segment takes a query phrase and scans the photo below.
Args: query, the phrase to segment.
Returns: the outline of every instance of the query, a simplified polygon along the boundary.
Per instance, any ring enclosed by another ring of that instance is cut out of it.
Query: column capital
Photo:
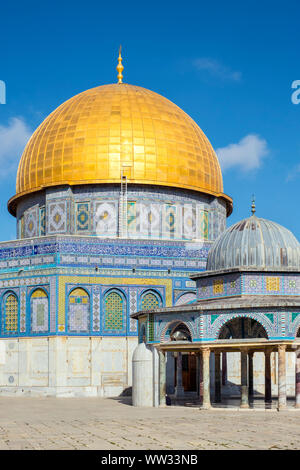
[[[211,351],[210,347],[205,347],[201,349],[203,356],[209,356],[209,355]]]
[[[268,347],[265,349],[264,350],[265,357],[266,356],[272,355],[271,354],[273,351],[273,349]]]
[[[278,351],[282,351],[282,352],[286,351],[287,345],[285,344],[279,344],[278,347]]]
[[[244,348],[240,348],[240,353],[248,354],[249,350],[249,348],[245,347],[247,348],[242,347]]]

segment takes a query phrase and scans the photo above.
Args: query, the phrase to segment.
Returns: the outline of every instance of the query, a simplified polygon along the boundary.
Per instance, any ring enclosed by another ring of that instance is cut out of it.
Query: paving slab
[[[300,449],[299,415],[291,406],[285,411],[277,412],[275,406],[270,410],[264,410],[260,402],[259,407],[239,413],[237,406],[206,410],[200,410],[198,406],[180,406],[156,408],[133,408],[129,397],[114,399],[104,398],[0,397],[0,449],[45,449],[148,450],[185,450],[267,449]]]

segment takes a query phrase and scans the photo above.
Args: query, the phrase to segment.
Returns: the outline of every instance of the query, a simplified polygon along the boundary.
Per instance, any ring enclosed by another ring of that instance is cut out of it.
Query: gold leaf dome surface
[[[99,86],[80,93],[62,104],[44,120],[31,137],[21,158],[17,175],[16,194],[8,203],[11,212],[15,211],[14,207],[18,199],[24,195],[50,186],[104,183],[121,183],[121,170],[125,171],[129,183],[169,186],[190,189],[226,198],[227,202],[231,201],[228,196],[223,195],[222,175],[217,157],[208,139],[195,122],[182,110],[172,102],[160,95],[147,89],[122,83]]]

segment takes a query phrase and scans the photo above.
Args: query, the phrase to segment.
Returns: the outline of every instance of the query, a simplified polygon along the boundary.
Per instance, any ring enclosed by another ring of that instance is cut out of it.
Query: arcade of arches
[[[264,327],[255,319],[239,317],[231,320],[223,325],[215,342],[207,344],[192,343],[188,328],[184,323],[179,322],[171,328],[170,341],[166,343],[160,343],[158,347],[160,362],[160,403],[164,405],[166,392],[166,359],[167,353],[175,358],[175,372],[174,381],[176,398],[183,398],[186,392],[197,392],[199,403],[203,409],[211,408],[211,385],[213,385],[213,403],[222,403],[222,387],[227,385],[227,359],[229,353],[240,354],[240,408],[247,408],[254,396],[254,380],[255,372],[253,359],[257,353],[263,353],[264,357],[264,399],[267,404],[272,404],[272,387],[271,356],[276,357],[277,369],[275,373],[278,384],[278,410],[285,409],[287,405],[286,380],[286,352],[292,352],[296,355],[295,366],[295,388],[296,408],[300,408],[300,339],[300,327],[295,341],[270,341]]]

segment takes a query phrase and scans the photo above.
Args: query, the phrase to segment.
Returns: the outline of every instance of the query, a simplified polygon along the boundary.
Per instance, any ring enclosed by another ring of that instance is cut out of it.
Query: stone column
[[[224,352],[222,354],[222,385],[225,386],[227,382],[227,354],[228,353]]]
[[[184,394],[184,389],[182,383],[182,355],[179,351],[177,354],[177,370],[176,381],[175,396],[178,397],[182,397]]]
[[[247,358],[248,354],[247,350],[241,350],[241,400],[240,407],[243,408],[249,408],[248,390],[247,377]]]
[[[267,403],[271,403],[272,401],[272,393],[271,372],[271,350],[267,348],[264,352],[265,356],[265,402]]]
[[[164,352],[163,351],[159,351],[159,406],[164,407],[166,404],[166,356]]]
[[[211,408],[210,397],[210,365],[209,361],[210,357],[210,349],[208,348],[204,348],[203,350],[202,348],[203,360],[203,402],[202,407],[203,409],[207,409]]]
[[[220,363],[221,353],[218,351],[214,351],[215,361],[215,401],[216,403],[220,403],[221,401],[221,372]]]
[[[252,351],[251,350],[248,354],[248,381],[249,393],[249,397],[253,398],[254,394],[253,379],[253,360],[254,352]]]
[[[198,357],[199,359],[199,400],[201,406],[203,403],[203,384],[203,356],[202,352],[200,352]]]
[[[295,375],[295,396],[296,400],[295,405],[296,408],[300,408],[300,350],[298,350],[297,349],[296,354]]]
[[[278,411],[286,409],[286,345],[282,344],[278,346]]]

